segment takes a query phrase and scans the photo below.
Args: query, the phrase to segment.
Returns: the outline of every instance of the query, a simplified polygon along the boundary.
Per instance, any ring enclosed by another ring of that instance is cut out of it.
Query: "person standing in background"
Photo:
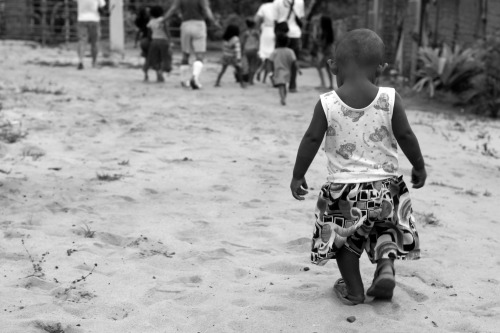
[[[274,30],[275,20],[275,12],[274,7],[273,0],[264,0],[264,2],[259,8],[257,12],[255,17],[256,25],[260,27],[260,38],[258,55],[261,60],[261,65],[257,71],[256,75],[258,80],[260,81],[260,76],[262,71],[264,71],[263,82],[265,84],[267,73],[267,69],[269,66],[267,63],[270,56],[275,48],[275,35]]]
[[[275,18],[277,23],[281,23],[286,22],[288,26],[288,31],[286,35],[289,39],[289,43],[288,47],[293,50],[297,59],[299,59],[300,52],[302,47],[302,32],[301,28],[302,24],[302,20],[305,14],[304,4],[304,0],[274,0]],[[297,70],[292,70],[290,78],[289,92],[293,93],[297,91],[296,79],[297,75]]]
[[[77,51],[79,59],[78,69],[80,70],[84,69],[83,62],[86,41],[88,41],[91,45],[92,66],[95,67],[98,53],[98,44],[100,37],[100,19],[99,8],[105,7],[106,3],[105,0],[76,0],[78,16],[77,15],[78,47]]]
[[[208,0],[174,0],[173,4],[165,15],[165,19],[169,19],[176,11],[180,12],[182,18],[181,31],[181,47],[183,55],[180,69],[181,73],[181,85],[189,87],[190,85],[192,89],[201,89],[200,77],[203,67],[203,59],[206,51],[207,29],[205,19],[207,19],[216,27],[220,26],[215,22],[213,14],[210,8]],[[189,58],[192,51],[195,55],[195,61],[193,65],[191,78],[188,80],[189,70]]]

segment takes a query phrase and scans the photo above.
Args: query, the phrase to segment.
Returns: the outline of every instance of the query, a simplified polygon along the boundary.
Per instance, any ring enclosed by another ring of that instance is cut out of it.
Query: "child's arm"
[[[420,188],[424,186],[427,175],[426,173],[424,160],[420,150],[419,143],[410,126],[403,105],[402,100],[398,93],[396,92],[395,102],[393,111],[392,124],[393,132],[397,141],[403,152],[413,166],[412,173],[412,178],[413,188]]]
[[[242,52],[240,40],[239,38],[236,38],[234,42],[234,46],[236,59],[238,64],[241,65],[242,56]]]
[[[320,100],[315,107],[313,117],[309,126],[309,127],[303,137],[298,150],[296,161],[293,172],[293,178],[290,185],[293,197],[299,200],[304,200],[303,194],[304,195],[308,193],[306,190],[308,187],[305,179],[305,175],[317,152],[321,145],[328,126],[327,120]]]
[[[162,21],[164,31],[166,35],[169,42],[171,42],[171,38],[169,26],[167,21],[165,20]]]

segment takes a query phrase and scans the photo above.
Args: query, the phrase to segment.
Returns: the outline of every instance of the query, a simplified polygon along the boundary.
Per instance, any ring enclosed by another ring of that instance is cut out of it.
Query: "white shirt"
[[[362,109],[354,109],[344,103],[334,91],[321,95],[320,99],[328,122],[328,128],[325,138],[325,152],[328,159],[327,168],[329,173],[327,180],[334,183],[357,183],[374,181],[398,176],[398,163],[397,142],[392,131],[392,117],[395,98],[395,92],[394,88],[380,87],[377,95],[370,105]]]
[[[77,0],[78,16],[77,20],[80,22],[82,21],[89,22],[100,22],[100,17],[98,9],[105,6],[105,0]]]
[[[290,16],[288,20],[289,31],[287,35],[290,38],[300,38],[302,34],[300,27],[297,24],[295,20],[296,16],[300,19],[304,17],[304,0],[295,0],[294,2],[293,11]],[[282,22],[286,21],[293,0],[274,0],[273,4],[275,8],[275,15],[277,22]]]
[[[261,28],[262,27],[273,27],[274,29],[275,19],[275,8],[273,3],[263,3],[259,8],[256,14],[256,16],[262,18],[263,20]]]

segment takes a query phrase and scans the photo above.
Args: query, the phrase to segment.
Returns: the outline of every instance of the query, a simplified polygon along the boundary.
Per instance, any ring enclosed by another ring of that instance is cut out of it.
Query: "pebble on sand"
[[[349,323],[353,323],[356,319],[356,317],[355,316],[351,316],[347,318],[347,320]]]

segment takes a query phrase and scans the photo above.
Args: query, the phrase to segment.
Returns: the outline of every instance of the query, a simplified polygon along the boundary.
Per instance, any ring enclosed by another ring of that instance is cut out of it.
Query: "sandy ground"
[[[219,89],[212,87],[219,66],[208,64],[204,76],[205,89],[195,92],[180,88],[176,71],[164,84],[142,83],[141,71],[124,65],[79,71],[72,67],[47,67],[39,63],[76,63],[75,54],[66,50],[32,48],[19,43],[1,42],[1,118],[28,132],[26,137],[9,144],[0,142],[0,312],[1,332],[381,332],[497,332],[500,319],[499,199],[500,193],[500,122],[410,109],[408,115],[421,144],[428,167],[428,185],[422,189],[411,191],[423,251],[421,260],[397,263],[397,285],[392,303],[368,300],[365,304],[347,308],[333,296],[332,287],[340,272],[332,260],[324,268],[309,264],[309,249],[317,191],[326,177],[325,156],[321,150],[306,177],[312,189],[304,202],[294,201],[288,189],[298,143],[309,122],[319,92],[313,88],[318,82],[314,70],[305,70],[299,82],[300,92],[289,96],[287,108],[279,105],[277,91],[261,84],[242,91],[228,72]],[[361,262],[365,289],[370,285],[374,268],[364,255]],[[401,172],[408,177],[411,164],[401,155]],[[127,54],[125,64],[138,64],[135,50]],[[357,321],[350,323],[345,318],[355,316]]]

